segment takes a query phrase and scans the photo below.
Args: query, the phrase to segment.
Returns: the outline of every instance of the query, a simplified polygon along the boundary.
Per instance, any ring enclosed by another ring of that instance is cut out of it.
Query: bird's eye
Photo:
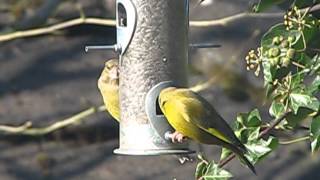
[[[166,101],[162,101],[161,104],[162,107],[165,105]]]

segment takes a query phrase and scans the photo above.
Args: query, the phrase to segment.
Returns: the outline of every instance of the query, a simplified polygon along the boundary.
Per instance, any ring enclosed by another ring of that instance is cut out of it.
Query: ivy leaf
[[[295,41],[291,44],[294,45],[300,40],[302,36],[301,32],[297,30],[293,30],[287,31],[285,25],[281,23],[282,24],[278,24],[270,28],[268,32],[266,32],[262,38],[261,43],[261,48],[262,46],[264,50],[269,49],[272,44],[273,38],[277,36],[283,36],[284,39],[286,39],[289,37],[294,37]]]
[[[312,138],[311,147],[311,149],[313,153],[319,149],[320,145],[320,116],[318,116],[314,118],[311,124],[310,131],[311,131],[310,134]]]
[[[269,112],[270,115],[277,118],[281,116],[285,111],[285,107],[283,103],[279,103],[275,101],[273,101],[270,107]]]
[[[271,83],[267,83],[265,84],[266,92],[266,97],[269,98],[270,98],[272,94],[276,88],[278,86],[275,86]]]
[[[274,66],[272,66],[267,58],[263,58],[265,59],[262,64],[263,68],[264,79],[265,81],[264,86],[266,87],[270,85],[270,86],[274,86],[272,84],[274,80],[279,79],[281,79],[289,73],[291,71],[287,68],[281,67],[282,68],[278,69]],[[274,91],[274,88],[273,89]]]
[[[316,76],[312,83],[307,87],[307,92],[311,94],[313,94],[319,92],[320,88],[320,75]]]
[[[309,118],[307,117],[315,111],[312,110],[307,108],[301,107],[298,110],[298,112],[296,114],[292,112],[287,115],[285,119],[285,124],[284,126],[289,129],[291,129],[297,126],[299,123],[307,118]]]
[[[262,123],[260,114],[258,110],[256,108],[248,113],[241,113],[237,116],[236,127],[234,128],[235,134],[243,144],[245,144],[249,142],[257,139],[260,131],[260,127]]]
[[[296,56],[296,61],[300,64],[305,66],[304,70],[302,71],[310,74],[311,74],[312,67],[310,66],[313,66],[314,63],[311,57],[305,53],[300,52],[298,56]]]
[[[246,125],[249,127],[257,127],[261,125],[261,117],[259,112],[258,109],[254,109],[254,110],[250,112],[248,117]]]
[[[252,128],[248,136],[248,140],[246,141],[251,142],[257,140],[259,137],[260,132],[260,128],[254,128],[253,130]]]
[[[293,75],[292,74],[291,84],[292,85],[290,85],[292,89],[298,89],[296,90],[295,91],[302,89],[306,88],[305,87],[303,83],[304,78],[304,74],[300,73],[298,73]]]
[[[248,142],[253,141],[257,140],[260,132],[260,127],[262,123],[260,114],[258,110],[254,109],[248,113],[240,113],[237,117],[236,125],[233,129],[235,134],[243,144],[250,143]],[[223,148],[221,154],[220,159],[224,159],[225,158],[231,154],[231,151],[225,148]]]
[[[253,143],[246,145],[246,148],[247,146],[249,153],[245,156],[254,164],[255,164],[260,161],[264,158],[271,152],[277,148],[278,144],[278,139],[274,137],[268,137],[270,138],[266,141],[262,139],[259,140]]]
[[[263,68],[263,72],[265,84],[265,86],[270,85],[272,85],[273,81],[274,81],[277,70],[274,66],[270,66],[272,65],[267,61],[269,60],[264,60],[262,64]]]
[[[244,143],[245,144],[250,142],[248,141],[252,141],[257,139],[259,133],[256,133],[260,131],[260,127],[245,127],[241,129],[236,131],[235,133],[236,135],[242,143]]]
[[[251,112],[247,113],[240,113],[237,117],[237,122],[238,122],[244,127],[258,127],[260,126],[262,122],[261,121],[261,117],[258,110],[256,109],[252,110]]]
[[[222,148],[221,155],[220,154],[220,159],[224,159],[228,157],[232,152],[228,149],[226,148]]]
[[[262,124],[260,115],[258,110],[254,109],[248,113],[242,113],[237,116],[237,118],[236,125],[234,130],[236,135],[243,144],[247,147],[248,151],[246,155],[249,160],[250,161],[254,163],[258,162],[266,156],[273,150],[277,147],[278,143],[277,139],[273,137],[269,137],[267,141],[259,138],[260,133],[261,129],[261,124]],[[221,155],[221,159],[223,159],[230,155],[231,151],[227,149],[223,148],[222,151]]]
[[[202,161],[198,163],[196,168],[195,177],[196,179],[200,179],[205,173],[207,169],[207,165],[205,161]]]
[[[320,55],[318,54],[316,55],[309,61],[310,63],[309,62],[308,67],[311,71],[310,73],[311,75],[315,74],[318,74],[319,76],[320,72]]]
[[[253,7],[253,11],[258,13],[259,12],[265,11],[267,9],[277,4],[279,4],[285,1],[286,0],[261,0]]]
[[[316,25],[312,25],[314,26],[306,27],[304,28],[303,32],[305,39],[306,43],[308,43],[316,37],[318,32],[319,32],[319,30],[317,26]],[[305,16],[304,20],[305,20],[307,24],[310,24],[314,21],[318,21],[319,20],[311,15],[313,14],[309,14]]]
[[[218,167],[218,163],[217,165],[214,161],[208,162],[210,163],[203,161],[197,165],[196,173],[195,175],[196,179],[211,180],[227,180],[233,177],[231,173],[223,169]]]
[[[260,128],[244,128],[246,129],[242,129],[240,135],[238,135],[239,140],[244,144],[249,144],[250,147],[250,144],[256,144],[254,143],[258,140],[260,132]],[[231,151],[229,149],[223,148],[221,154],[220,159],[223,159],[227,157],[231,154]]]
[[[314,110],[314,111],[318,111],[319,107],[319,102],[317,98],[310,96],[306,94],[298,93],[292,93],[289,95],[290,99],[290,105],[294,112],[297,113],[299,108],[302,107],[308,108]]]
[[[231,173],[223,169],[218,167],[218,164],[216,164],[212,161],[211,161],[208,166],[207,169],[206,174],[202,176],[204,179],[205,180],[225,180],[229,179],[233,177]]]

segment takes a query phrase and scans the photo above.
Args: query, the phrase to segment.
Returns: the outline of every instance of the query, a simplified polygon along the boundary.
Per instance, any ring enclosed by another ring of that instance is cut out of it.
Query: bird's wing
[[[187,121],[194,124],[205,131],[228,143],[234,142],[238,142],[238,140],[235,136],[231,128],[219,114],[215,110],[210,103],[209,103],[203,98],[197,94],[189,90],[183,92],[183,97],[180,101],[184,106],[182,114]]]

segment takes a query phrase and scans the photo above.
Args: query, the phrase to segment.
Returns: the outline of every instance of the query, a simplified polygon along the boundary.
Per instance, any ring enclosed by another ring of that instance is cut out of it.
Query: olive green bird
[[[252,172],[256,174],[254,166],[251,163],[244,155],[247,151],[246,147],[243,145],[235,135],[233,131],[230,127],[211,105],[211,104],[202,97],[196,93],[188,89],[170,87],[161,91],[159,97],[159,105],[163,113],[167,119],[169,123],[176,131],[193,140],[199,143],[220,145],[232,151],[236,154],[245,162]],[[171,138],[175,138],[174,134]]]
[[[108,60],[105,64],[105,66],[98,80],[98,87],[103,98],[104,103],[107,110],[112,117],[118,121],[120,121],[120,117],[119,98],[119,75],[118,60],[116,59],[110,59],[112,60]]]

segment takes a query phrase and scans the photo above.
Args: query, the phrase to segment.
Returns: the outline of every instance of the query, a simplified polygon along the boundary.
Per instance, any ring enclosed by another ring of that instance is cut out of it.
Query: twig
[[[0,42],[1,42],[9,41],[15,39],[28,37],[35,36],[52,33],[55,31],[68,28],[71,27],[82,24],[90,24],[106,26],[114,26],[116,25],[116,21],[112,19],[96,18],[86,18],[80,17],[75,19],[67,21],[57,24],[42,28],[33,29],[29,30],[19,31],[14,32],[3,35],[0,35]],[[257,18],[272,16],[279,16],[280,14],[280,13],[275,14],[273,13],[255,14],[251,13],[242,13],[228,17],[223,18],[209,21],[190,21],[190,26],[199,27],[215,26],[226,25],[242,18],[250,17]],[[281,13],[281,17],[283,14]]]
[[[291,113],[291,111],[288,111],[286,112],[277,118],[271,123],[269,127],[268,127],[261,132],[260,133],[258,137],[259,138],[261,138],[266,135],[273,129],[283,120],[287,117],[287,115]]]
[[[310,136],[304,136],[306,137],[302,137],[295,139],[287,141],[280,141],[279,144],[284,145],[288,145],[299,142],[307,140],[311,139],[310,138]]]
[[[67,21],[54,25],[42,28],[28,30],[22,31],[18,31],[10,33],[4,35],[0,35],[0,42],[3,42],[15,39],[28,37],[46,34],[52,33],[55,31],[63,29],[82,24],[90,24],[106,26],[116,26],[116,21],[112,19],[96,18],[85,18],[81,17],[79,18]],[[245,18],[273,18],[282,17],[284,13],[241,13],[218,19],[205,21],[190,21],[190,26],[197,27],[220,26],[226,26],[230,24]],[[320,3],[310,8],[309,8],[311,13],[320,9]],[[306,12],[307,8],[300,10]]]
[[[289,111],[285,113],[284,114],[277,118],[271,123],[269,127],[268,127],[261,132],[260,133],[258,137],[258,139],[259,139],[266,135],[279,124],[282,120],[286,118],[286,116],[292,111]],[[231,161],[233,159],[236,157],[235,153],[230,154],[228,157],[227,157],[219,162],[219,167],[221,168]]]
[[[314,4],[310,7],[312,8],[305,8],[302,10],[306,11],[307,9],[308,13],[313,12],[320,10],[320,4]]]
[[[283,12],[277,13],[256,13],[244,12],[246,13],[241,13],[233,15],[219,19],[214,20],[202,21],[191,21],[190,24],[191,26],[198,27],[217,26],[226,26],[236,21],[247,18],[267,18],[265,19],[274,18],[278,18],[283,16]],[[303,12],[314,12],[320,10],[320,4],[317,4],[310,8],[306,8],[300,10]]]
[[[23,125],[16,127],[11,126],[3,125],[0,126],[0,132],[7,132],[11,133],[16,134],[20,132],[24,131],[32,126],[32,122],[28,121],[23,124]]]
[[[241,13],[233,15],[219,19],[203,21],[190,21],[190,26],[196,27],[200,27],[217,26],[228,26],[228,25],[240,20],[247,18],[264,18],[268,19],[273,18],[279,18],[283,16],[283,13],[250,13],[244,12],[246,13]]]
[[[191,90],[195,92],[199,92],[204,90],[207,89],[218,81],[224,74],[223,72],[229,68],[236,63],[238,59],[237,58],[233,58],[227,62],[222,68],[219,72],[218,72],[212,77],[208,80],[204,82],[193,86],[189,88]],[[260,33],[260,31],[254,31],[250,38],[245,42],[248,43],[255,39]],[[238,52],[233,54],[239,54],[239,56],[242,52],[242,49],[240,48]],[[236,57],[236,55],[232,56],[235,57]]]
[[[231,154],[227,157],[219,162],[219,163],[218,167],[221,168],[224,166],[236,157],[236,155],[237,154],[233,153]]]
[[[0,125],[0,134],[13,135],[20,135],[39,136],[44,135],[52,132],[59,129],[72,125],[80,123],[84,118],[97,112],[100,112],[105,111],[105,107],[106,106],[102,105],[98,107],[92,107],[86,110],[72,116],[66,119],[56,122],[49,126],[42,128],[32,128],[32,123],[29,121],[24,124],[21,126],[15,127],[3,125]]]
[[[306,67],[305,66],[298,63],[299,62],[292,61],[292,64],[300,68],[305,69]]]
[[[82,17],[75,19],[67,21],[54,25],[42,28],[28,30],[22,31],[18,31],[11,33],[6,34],[4,35],[0,35],[0,42],[3,42],[15,39],[41,35],[46,34],[52,33],[59,30],[64,29],[78,25],[83,24],[90,24],[106,26],[115,26],[116,23],[115,20],[98,18],[80,18]]]

